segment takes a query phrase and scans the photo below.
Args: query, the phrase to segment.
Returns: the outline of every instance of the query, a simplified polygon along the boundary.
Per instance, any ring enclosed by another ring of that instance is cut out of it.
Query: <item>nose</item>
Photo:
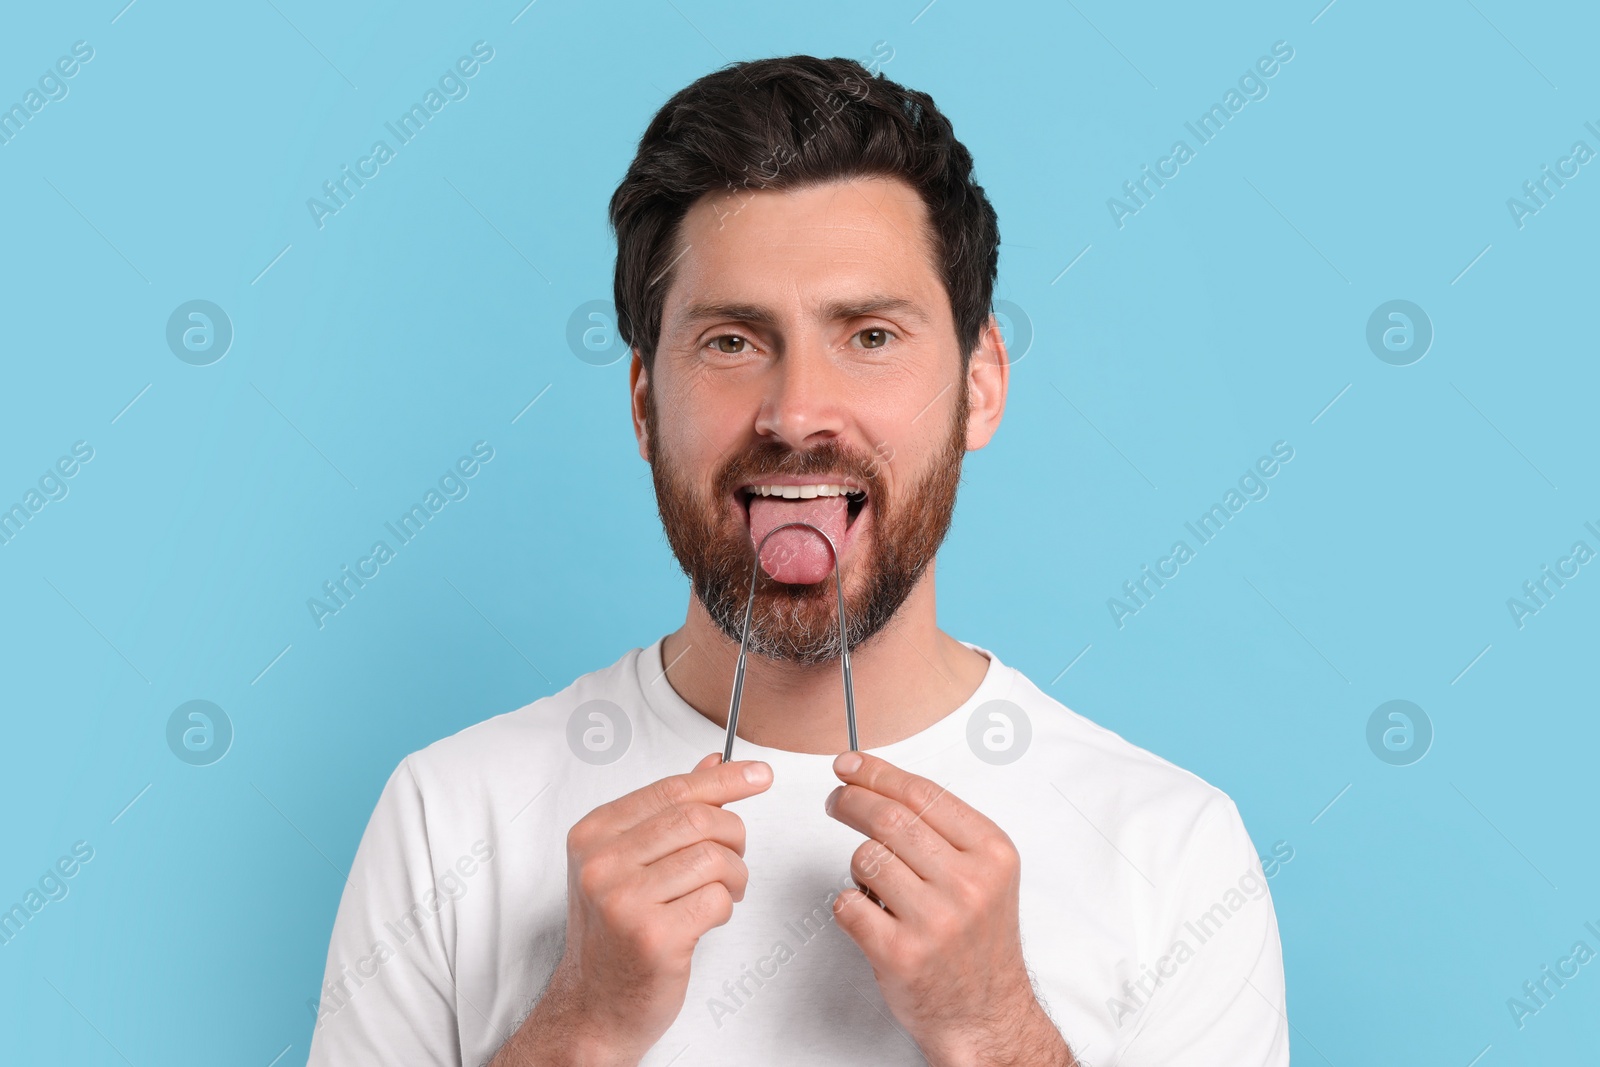
[[[845,375],[836,367],[818,340],[806,339],[789,346],[774,363],[755,425],[756,433],[784,442],[792,450],[801,451],[842,432],[844,427]]]

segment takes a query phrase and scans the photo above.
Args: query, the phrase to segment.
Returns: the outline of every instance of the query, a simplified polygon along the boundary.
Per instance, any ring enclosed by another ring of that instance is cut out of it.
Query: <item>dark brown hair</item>
[[[736,63],[704,76],[677,92],[656,114],[643,135],[629,169],[610,200],[609,217],[618,245],[613,290],[621,338],[639,351],[647,368],[653,362],[680,222],[694,202],[704,194],[761,189],[793,189],[840,178],[872,176],[901,178],[917,190],[929,212],[933,248],[949,299],[964,365],[977,345],[989,315],[998,262],[999,239],[996,212],[973,176],[973,159],[929,96],[870,72],[856,60],[798,55]]]

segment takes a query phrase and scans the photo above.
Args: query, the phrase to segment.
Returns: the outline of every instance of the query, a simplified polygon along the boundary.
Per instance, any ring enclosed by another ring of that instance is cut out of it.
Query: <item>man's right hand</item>
[[[692,955],[700,936],[731,919],[734,903],[743,899],[747,881],[744,821],[721,805],[764,792],[772,783],[771,767],[762,761],[721,762],[721,753],[711,753],[690,772],[661,779],[591,811],[567,835],[568,906],[565,952],[533,1012],[493,1060],[491,1067],[527,1067],[550,1064],[636,1065],[678,1016],[686,995]]]

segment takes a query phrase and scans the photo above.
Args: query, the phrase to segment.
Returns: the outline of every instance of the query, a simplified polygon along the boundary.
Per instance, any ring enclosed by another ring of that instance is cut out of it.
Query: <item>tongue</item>
[[[749,506],[752,543],[757,546],[775,528],[791,522],[806,522],[825,532],[835,546],[842,545],[846,528],[847,500],[844,496],[820,496],[810,499],[791,499],[769,496],[753,496]],[[791,527],[777,532],[768,540],[761,554],[761,566],[772,579],[786,584],[813,584],[827,578],[835,567],[827,542],[813,530],[802,527]]]

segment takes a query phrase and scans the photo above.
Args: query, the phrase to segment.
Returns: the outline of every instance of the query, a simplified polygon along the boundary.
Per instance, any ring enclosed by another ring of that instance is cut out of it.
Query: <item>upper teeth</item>
[[[820,484],[816,485],[759,485],[746,487],[754,495],[782,497],[788,499],[809,499],[817,497],[841,496],[859,494],[861,490],[845,485]]]

